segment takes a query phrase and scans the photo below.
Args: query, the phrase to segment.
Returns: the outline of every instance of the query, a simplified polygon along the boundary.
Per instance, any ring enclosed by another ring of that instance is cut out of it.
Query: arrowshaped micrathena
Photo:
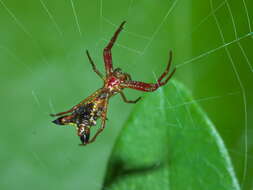
[[[123,28],[125,20],[119,27],[116,31],[108,44],[104,49],[103,54],[106,72],[104,77],[98,70],[95,65],[88,51],[86,51],[89,61],[94,71],[104,82],[103,87],[99,89],[91,95],[67,111],[55,114],[51,114],[51,116],[62,116],[52,122],[59,125],[74,125],[77,130],[77,134],[80,138],[82,145],[94,142],[97,136],[102,132],[105,127],[106,121],[106,117],[108,102],[111,97],[119,93],[124,101],[127,103],[135,103],[140,100],[140,97],[135,100],[128,100],[124,94],[123,91],[124,88],[130,88],[141,91],[150,92],[157,90],[161,86],[165,85],[173,75],[175,73],[176,69],[175,69],[169,74],[172,58],[172,51],[169,52],[170,57],[166,69],[158,79],[156,83],[148,83],[136,81],[132,80],[130,75],[124,72],[122,72],[120,68],[113,68],[111,50],[119,34]],[[90,140],[90,128],[96,125],[96,120],[101,118],[101,126],[92,138]]]

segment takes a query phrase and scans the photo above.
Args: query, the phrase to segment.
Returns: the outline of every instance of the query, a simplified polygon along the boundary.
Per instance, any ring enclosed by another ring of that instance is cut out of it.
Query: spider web
[[[161,71],[163,63],[167,61],[168,49],[172,48],[174,53],[174,63],[177,67],[176,79],[182,81],[192,92],[194,101],[174,105],[168,108],[184,106],[197,102],[204,108],[222,136],[227,146],[235,168],[235,172],[242,189],[253,189],[253,184],[250,180],[252,165],[252,139],[252,129],[249,129],[253,122],[250,116],[252,112],[252,103],[250,99],[252,92],[253,69],[251,52],[253,35],[252,28],[252,2],[244,0],[234,2],[226,0],[209,0],[201,5],[185,0],[164,0],[159,2],[162,6],[157,3],[131,0],[125,2],[105,1],[84,2],[77,0],[57,1],[39,0],[32,3],[21,3],[17,1],[0,0],[0,6],[3,30],[0,38],[1,60],[3,60],[3,74],[1,79],[7,79],[2,95],[8,97],[9,101],[1,102],[6,111],[11,108],[18,119],[12,121],[8,113],[2,113],[4,119],[11,121],[8,125],[13,127],[4,130],[2,134],[15,134],[15,138],[21,141],[19,145],[10,142],[8,137],[2,137],[2,150],[7,157],[3,160],[7,163],[0,175],[4,182],[3,187],[14,187],[8,183],[14,170],[28,178],[32,176],[43,181],[61,181],[68,180],[61,188],[66,189],[83,186],[88,189],[101,189],[101,183],[106,163],[114,140],[131,109],[127,106],[121,104],[119,99],[115,97],[109,108],[110,131],[106,129],[101,140],[104,144],[98,143],[81,150],[77,145],[76,136],[67,135],[73,133],[72,128],[52,128],[45,119],[49,113],[65,110],[67,105],[71,106],[80,101],[85,86],[85,97],[100,85],[99,79],[89,80],[95,77],[85,59],[84,50],[88,47],[99,69],[102,70],[101,58],[102,50],[121,21],[127,20],[127,24],[113,50],[114,62],[140,80],[155,80]],[[225,111],[224,120],[216,114],[217,106]],[[127,113],[122,116],[112,116],[122,109]],[[7,160],[10,151],[15,152],[16,158]],[[76,73],[84,70],[85,74],[77,78]],[[139,73],[136,71],[142,71],[144,63],[148,72]],[[30,6],[34,7],[27,14],[23,11]],[[78,178],[74,173],[83,174],[82,179]],[[18,91],[23,97],[19,98],[14,95]],[[22,114],[24,106],[29,115]],[[57,151],[52,148],[54,144],[59,145]],[[213,36],[207,32],[210,27],[213,31]],[[221,86],[231,85],[222,91]],[[237,113],[238,117],[227,119]],[[210,89],[206,91],[206,85],[210,85]],[[129,92],[131,97],[137,94]],[[16,80],[8,80],[11,76]],[[222,60],[216,64],[215,60]],[[35,22],[29,18],[34,17]],[[235,135],[232,130],[237,130]]]

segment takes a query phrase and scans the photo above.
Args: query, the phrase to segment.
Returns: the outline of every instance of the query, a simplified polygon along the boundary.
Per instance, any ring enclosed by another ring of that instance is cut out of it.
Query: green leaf
[[[156,190],[167,190],[171,189],[180,190],[192,189],[194,190],[205,189],[234,190],[240,189],[226,148],[221,138],[213,125],[206,115],[192,98],[184,87],[179,82],[171,82],[171,83],[153,93],[147,94],[136,106],[129,119],[120,134],[111,155],[108,166],[104,185],[105,189],[116,190],[131,190],[135,189]]]

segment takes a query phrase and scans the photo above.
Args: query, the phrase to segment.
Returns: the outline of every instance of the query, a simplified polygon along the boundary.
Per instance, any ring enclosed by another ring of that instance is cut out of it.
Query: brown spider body
[[[120,68],[113,69],[112,61],[111,50],[120,32],[123,29],[124,21],[117,30],[109,43],[105,48],[103,53],[105,65],[106,75],[105,77],[98,71],[87,50],[86,52],[89,60],[91,64],[93,69],[103,81],[104,83],[103,87],[98,90],[78,104],[69,110],[65,112],[61,112],[56,114],[51,114],[51,116],[62,116],[53,121],[55,124],[62,125],[74,125],[77,130],[77,134],[80,138],[83,146],[94,141],[98,135],[102,132],[105,127],[107,109],[109,100],[109,98],[119,93],[123,99],[127,103],[135,103],[140,100],[140,97],[135,100],[127,100],[127,99],[122,91],[125,88],[130,88],[141,91],[150,92],[154,91],[160,87],[166,84],[175,72],[175,69],[168,75],[171,64],[172,58],[172,53],[170,50],[170,57],[169,62],[166,69],[158,79],[156,83],[146,83],[132,80],[130,75],[126,73],[122,72]],[[96,125],[96,121],[101,117],[101,126],[91,140],[89,140],[90,136],[90,128]],[[164,78],[167,76],[166,80]]]

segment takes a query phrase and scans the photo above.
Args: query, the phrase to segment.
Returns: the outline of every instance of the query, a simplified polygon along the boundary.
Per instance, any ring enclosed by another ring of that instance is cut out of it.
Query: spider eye
[[[113,71],[117,73],[122,73],[122,70],[119,68],[117,68]]]

